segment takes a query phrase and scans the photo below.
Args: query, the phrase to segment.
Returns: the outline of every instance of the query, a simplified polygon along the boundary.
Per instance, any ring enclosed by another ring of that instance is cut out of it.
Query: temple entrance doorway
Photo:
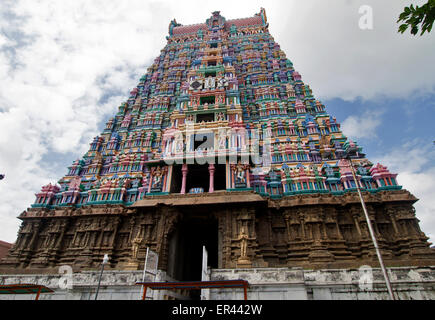
[[[185,190],[184,191],[186,194],[190,192],[195,193],[209,192],[210,184],[210,177],[209,164],[190,164],[187,165],[186,182]],[[226,190],[226,164],[214,164],[214,191]],[[181,193],[183,181],[182,165],[174,165],[172,171],[171,183],[170,188],[170,193]]]
[[[170,277],[177,281],[201,281],[202,263],[203,245],[208,252],[208,266],[211,268],[218,268],[218,224],[217,220],[209,215],[202,216],[190,213],[185,215],[169,238],[168,257],[168,267],[167,272]],[[199,299],[200,295],[200,290],[192,290],[189,292],[191,299]]]
[[[180,193],[180,192],[182,185],[182,166],[180,165],[174,165],[172,169],[172,175],[171,180],[170,193]]]
[[[202,188],[203,192],[208,192],[209,190],[209,175],[208,166],[210,165],[206,164],[202,165],[194,164],[195,165],[190,165],[188,166],[188,170],[186,182],[186,193],[188,193],[193,189]]]
[[[214,185],[214,190],[217,191],[222,190],[226,190],[226,165],[224,164],[215,164]]]

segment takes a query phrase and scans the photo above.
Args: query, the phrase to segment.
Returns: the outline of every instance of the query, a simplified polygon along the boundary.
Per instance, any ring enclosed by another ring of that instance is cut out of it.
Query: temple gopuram
[[[413,205],[418,199],[402,187],[386,166],[368,160],[359,145],[345,136],[336,120],[317,99],[269,32],[265,9],[261,11],[250,18],[227,20],[217,10],[203,24],[181,25],[175,19],[170,22],[166,45],[114,116],[109,120],[100,135],[94,138],[88,151],[68,168],[67,174],[56,183],[43,186],[32,206],[18,216],[22,221],[16,242],[0,265],[1,273],[57,273],[59,266],[68,265],[76,272],[98,269],[105,253],[111,258],[106,270],[132,271],[143,269],[147,247],[159,255],[158,269],[177,281],[201,280],[202,247],[206,246],[210,270],[266,270],[297,268],[314,270],[358,268],[362,265],[379,266],[357,191],[357,183],[361,190],[386,267],[435,266],[435,253],[420,227]],[[351,161],[356,171],[356,182],[352,175]]]

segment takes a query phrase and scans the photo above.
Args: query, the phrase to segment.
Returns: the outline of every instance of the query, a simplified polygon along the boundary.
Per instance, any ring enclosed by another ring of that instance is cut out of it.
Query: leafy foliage
[[[410,27],[410,31],[412,35],[416,35],[419,31],[421,29],[420,35],[423,35],[427,30],[428,34],[431,30],[435,19],[435,0],[428,0],[427,3],[420,7],[412,4],[408,7],[405,7],[403,12],[400,15],[396,23],[405,22],[399,26],[398,32],[403,33]]]

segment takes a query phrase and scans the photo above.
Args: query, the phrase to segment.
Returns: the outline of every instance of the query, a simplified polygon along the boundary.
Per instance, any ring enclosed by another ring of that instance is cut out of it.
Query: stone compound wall
[[[53,293],[40,295],[40,300],[94,300],[100,273],[99,271],[85,271],[83,272],[70,274],[18,275],[0,275],[0,285],[13,284],[30,284],[35,283],[47,286],[56,291]],[[142,296],[142,290],[140,286],[136,286],[135,283],[142,281],[143,271],[104,271],[102,277],[98,296],[98,300],[139,300]],[[172,292],[147,290],[147,299],[160,300],[167,299],[182,298],[179,294]],[[30,300],[35,299],[35,294],[30,295],[0,295],[0,300]],[[174,281],[163,272],[158,271],[155,281],[159,282],[166,281]],[[144,281],[154,281],[153,276],[147,275]]]
[[[388,299],[388,295],[380,269],[349,269],[305,270],[298,268],[256,268],[252,269],[213,269],[210,273],[210,280],[224,280],[243,279],[249,281],[248,300],[266,300],[271,299],[286,300],[367,300]],[[0,284],[35,283],[45,285],[55,290],[53,294],[41,294],[40,300],[94,300],[99,276],[98,270],[69,274],[35,275],[0,275]],[[435,300],[435,266],[431,267],[400,267],[388,269],[394,292],[400,300]],[[141,296],[141,287],[133,285],[142,279],[142,271],[107,271],[103,273],[98,300],[138,300]],[[212,289],[208,295],[211,300],[243,300],[243,289]],[[147,290],[148,299],[158,300],[173,299],[183,299],[182,292]],[[0,295],[0,300],[29,300],[34,299],[36,295]],[[159,271],[156,277],[156,281],[174,281],[163,272]],[[152,281],[151,277],[147,275],[146,281]]]
[[[245,279],[251,284],[248,292],[248,299],[259,299],[264,300],[269,299],[284,300],[288,299],[301,300],[366,300],[389,299],[381,269],[371,269],[367,267],[357,269],[304,270],[300,268],[273,268],[251,269],[224,269],[212,270],[211,279],[216,280]],[[397,267],[388,269],[394,292],[400,300],[435,300],[435,267]],[[211,290],[210,299],[243,299],[243,291],[233,292],[225,290]]]
[[[373,280],[372,284],[363,281],[365,269],[355,270],[331,270],[309,271],[304,273],[305,282],[309,296],[314,300],[376,300],[389,298],[381,269],[373,269],[372,278]],[[406,267],[388,268],[389,277],[392,284],[394,293],[397,299],[404,300],[435,300],[435,266],[422,268],[416,267]]]
[[[247,280],[251,286],[248,289],[248,299],[259,300],[273,299],[280,300],[307,300],[308,297],[304,281],[304,271],[300,268],[288,269],[290,268],[259,268],[257,269],[224,269],[212,270],[210,276],[211,280],[233,280],[240,279]],[[243,289],[236,289],[232,290],[224,289],[211,289],[210,296],[210,300],[221,300],[225,299],[234,300],[243,300]]]

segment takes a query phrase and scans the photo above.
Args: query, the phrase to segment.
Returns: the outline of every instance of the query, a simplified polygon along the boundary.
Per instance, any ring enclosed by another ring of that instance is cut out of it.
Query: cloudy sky
[[[253,16],[263,6],[266,10],[271,33],[318,98],[325,104],[329,113],[337,117],[345,134],[356,140],[373,162],[379,161],[398,174],[398,182],[419,198],[416,207],[423,231],[435,242],[435,151],[433,126],[435,106],[435,31],[424,37],[398,34],[396,20],[405,5],[423,1],[352,1],[348,0],[314,1],[215,1],[77,0],[73,1],[43,0],[0,0],[0,173],[6,173],[6,178],[0,182],[0,240],[15,242],[19,221],[16,217],[34,201],[34,195],[42,185],[59,180],[66,172],[68,166],[87,151],[91,139],[102,131],[104,123],[128,97],[129,93],[164,46],[170,20],[174,18],[184,25],[204,22],[216,9],[227,19]],[[369,5],[373,14],[373,28],[363,30],[358,26],[363,14],[358,12],[362,5]]]

